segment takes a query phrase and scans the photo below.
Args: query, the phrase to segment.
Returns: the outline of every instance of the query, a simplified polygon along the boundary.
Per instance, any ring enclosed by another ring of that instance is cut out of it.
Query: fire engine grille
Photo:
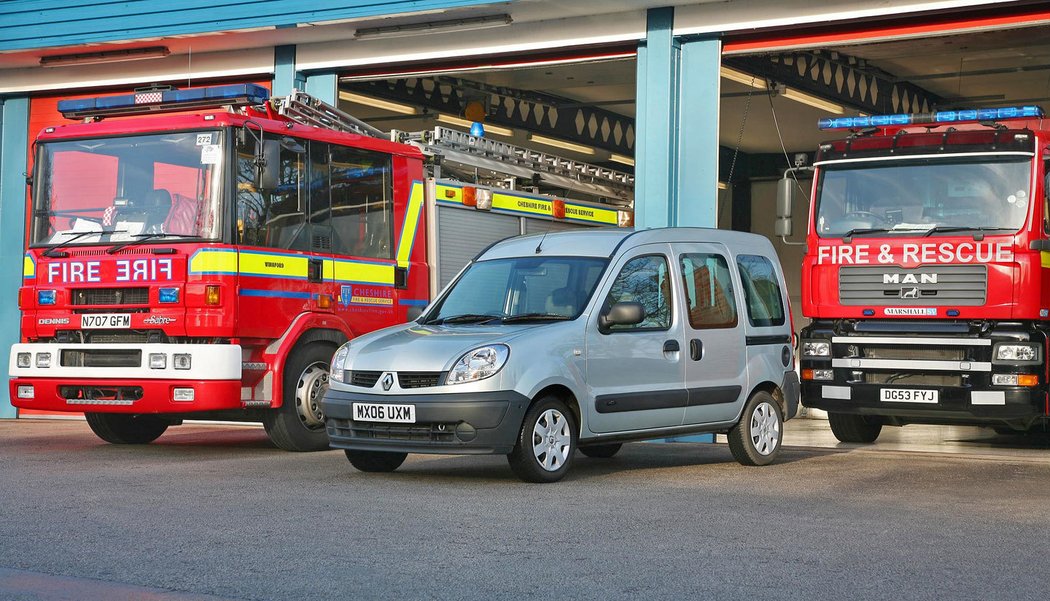
[[[922,347],[909,346],[905,347],[863,347],[859,349],[861,357],[875,359],[916,360],[936,360],[955,361],[976,360],[972,357],[967,357],[967,348],[959,347]]]
[[[140,305],[149,304],[149,289],[145,287],[137,287],[135,288],[89,288],[73,289],[71,297],[71,305],[103,305],[107,306]]]
[[[400,387],[404,389],[431,387],[439,385],[443,378],[445,372],[398,372],[397,376]]]
[[[381,440],[440,442],[450,443],[454,441],[454,432],[457,424],[453,423],[409,424],[392,424],[363,422],[328,418],[328,433],[335,437],[346,437]]]
[[[369,388],[373,387],[381,376],[383,372],[379,371],[366,371],[354,370],[350,372],[349,385]]]
[[[61,361],[62,367],[95,367],[102,368],[125,367],[140,367],[142,350],[134,349],[95,349],[91,350],[61,350]]]
[[[911,269],[889,266],[878,267],[844,266],[839,270],[839,288],[840,302],[845,305],[942,306],[976,306],[985,304],[987,285],[987,270],[985,265],[929,265]]]
[[[868,384],[912,386],[932,386],[959,387],[963,385],[962,376],[957,374],[898,373],[886,372],[866,372],[864,376],[864,382]]]

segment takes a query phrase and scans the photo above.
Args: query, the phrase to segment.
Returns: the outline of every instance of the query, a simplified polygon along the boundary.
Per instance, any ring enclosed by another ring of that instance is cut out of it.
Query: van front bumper
[[[520,394],[510,391],[440,394],[381,395],[329,389],[322,402],[331,447],[342,449],[435,454],[509,454],[514,446],[530,399]],[[400,423],[354,420],[354,403],[414,406],[415,423]]]

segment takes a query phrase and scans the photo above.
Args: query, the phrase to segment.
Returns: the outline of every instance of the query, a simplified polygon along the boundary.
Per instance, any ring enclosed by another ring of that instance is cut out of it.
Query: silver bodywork
[[[448,372],[464,354],[479,347],[499,343],[510,348],[509,358],[497,374],[474,382],[402,389],[396,376],[387,391],[380,380],[369,388],[331,381],[332,392],[366,393],[374,402],[411,403],[414,395],[456,395],[507,392],[532,400],[556,390],[579,416],[579,444],[658,437],[672,433],[726,431],[739,420],[744,404],[756,390],[767,390],[780,402],[785,419],[793,416],[797,407],[798,389],[791,346],[792,334],[782,268],[768,239],[753,234],[697,228],[669,228],[642,231],[594,230],[517,237],[499,242],[481,254],[475,261],[512,257],[559,256],[608,257],[609,261],[581,315],[575,320],[517,324],[423,325],[431,308],[418,321],[366,334],[349,343],[344,369],[387,373],[408,372]],[[634,257],[657,254],[668,258],[673,305],[669,330],[602,333],[598,326],[604,300],[620,268]],[[689,252],[718,253],[726,258],[732,278],[738,319],[735,328],[692,330],[684,310],[685,288],[679,258]],[[749,321],[736,257],[740,254],[768,257],[775,270],[784,310],[783,326],[755,327]],[[691,401],[684,405],[647,407],[645,399],[654,391],[691,390]],[[703,347],[699,361],[690,356],[693,340]],[[433,307],[457,285],[458,277],[440,294]],[[666,350],[670,340],[677,340],[679,350]],[[615,399],[627,399],[628,405],[615,406]]]

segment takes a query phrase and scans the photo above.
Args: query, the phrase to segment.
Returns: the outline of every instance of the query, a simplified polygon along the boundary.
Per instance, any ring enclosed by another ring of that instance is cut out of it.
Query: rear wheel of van
[[[407,458],[407,453],[388,452],[378,451],[366,451],[345,449],[344,453],[351,464],[360,471],[377,473],[384,472],[391,472],[397,469]]]
[[[589,445],[580,447],[579,451],[587,457],[596,458],[610,458],[617,454],[622,447],[622,444],[618,443],[609,443],[611,444]]]
[[[115,414],[87,412],[85,416],[88,424],[92,431],[101,439],[112,444],[145,444],[153,441],[166,431],[168,423],[155,416],[149,415]]]
[[[882,428],[882,423],[875,418],[859,415],[828,412],[829,424],[834,435],[839,441],[849,443],[873,443],[878,437]]]
[[[325,450],[330,447],[320,403],[328,388],[329,364],[335,349],[332,345],[315,343],[298,348],[292,351],[285,364],[283,387],[283,401],[282,406],[267,413],[264,418],[264,427],[272,442],[278,447],[284,450],[301,452]]]
[[[562,401],[556,397],[548,396],[540,399],[530,407],[526,413],[513,450],[508,456],[510,466],[516,475],[524,481],[539,483],[555,482],[561,479],[569,469],[577,446],[577,434],[573,416]]]
[[[783,429],[783,419],[781,409],[772,395],[764,391],[757,391],[746,403],[740,420],[728,433],[729,447],[734,458],[743,465],[753,466],[766,465],[774,461],[780,452]]]

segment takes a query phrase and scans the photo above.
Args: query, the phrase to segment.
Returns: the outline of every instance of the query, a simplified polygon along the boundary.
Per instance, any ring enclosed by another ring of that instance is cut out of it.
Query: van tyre
[[[345,449],[345,454],[350,463],[357,469],[364,472],[380,473],[385,472],[391,472],[397,469],[407,458],[407,453],[388,452],[378,451],[366,451]]]
[[[112,444],[145,444],[153,441],[166,431],[169,424],[156,416],[150,415],[115,414],[87,412],[85,416],[88,424],[92,431],[101,439]]]
[[[610,444],[590,445],[580,447],[580,452],[586,456],[592,458],[610,458],[617,454],[622,447],[622,443],[608,443]]]
[[[779,405],[772,395],[764,391],[759,391],[752,395],[744,407],[740,421],[728,432],[727,438],[732,455],[741,465],[754,466],[766,465],[773,462],[780,453],[783,433],[783,416]]]
[[[325,428],[324,416],[321,410],[321,401],[328,388],[329,364],[335,349],[332,345],[315,343],[294,349],[285,363],[283,382],[283,401],[281,407],[267,412],[264,418],[264,427],[272,442],[283,450],[301,452],[325,450],[329,448],[329,441]]]
[[[571,465],[577,445],[577,434],[575,421],[572,414],[561,400],[551,395],[540,399],[531,406],[525,415],[514,447],[508,458],[511,469],[518,477],[527,482],[546,483],[558,481],[565,475]]]
[[[849,443],[873,443],[878,437],[882,428],[882,424],[878,419],[861,415],[836,413],[828,412],[828,418],[830,427],[834,435],[839,441]]]

